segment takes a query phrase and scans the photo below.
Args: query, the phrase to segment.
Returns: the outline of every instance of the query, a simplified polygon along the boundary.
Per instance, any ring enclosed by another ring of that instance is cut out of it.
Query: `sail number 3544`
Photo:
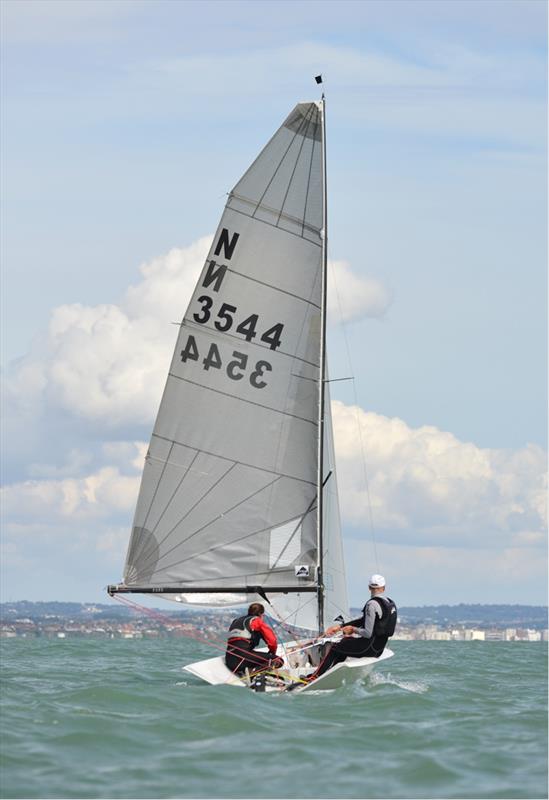
[[[263,376],[272,370],[272,366],[268,361],[260,360],[248,366],[248,355],[234,350],[231,359],[224,364],[218,346],[213,342],[202,360],[203,369],[207,371],[211,369],[224,369],[230,379],[238,381],[246,377],[253,388],[261,389],[268,385]],[[241,321],[234,320],[238,313],[236,306],[223,302],[213,318],[213,325],[219,332],[226,333],[234,327],[234,333],[241,335],[249,343],[258,336],[259,314],[253,314]],[[193,314],[193,321],[204,326],[212,319],[214,302],[213,298],[207,295],[201,295],[197,300],[201,307],[199,311]],[[259,341],[267,344],[270,350],[274,351],[281,345],[281,335],[284,327],[283,323],[277,323],[260,334]],[[181,361],[201,361],[195,336],[189,335],[185,346],[181,351]]]
[[[247,375],[249,382],[254,388],[261,389],[267,386],[267,382],[262,379],[266,372],[272,371],[272,366],[269,362],[262,360],[257,361],[252,370],[248,369],[248,355],[237,351],[233,351],[231,360],[225,364],[225,372],[230,379],[237,381],[241,380]],[[203,370],[216,369],[222,369],[224,365],[218,347],[215,343],[211,343],[207,353],[202,360]],[[180,354],[182,362],[193,361],[200,361],[200,356],[194,335],[189,335],[186,343]]]
[[[234,321],[234,316],[237,312],[237,307],[224,302],[220,306],[213,323],[215,328],[221,332],[227,332],[232,328]],[[235,332],[243,336],[248,342],[256,338],[259,314],[252,314],[236,326]],[[260,341],[268,344],[271,350],[276,350],[281,344],[281,335],[284,327],[283,323],[277,323],[260,335]],[[213,299],[207,295],[203,295],[198,298],[202,310],[193,314],[193,319],[196,323],[205,324],[209,322],[212,314]]]

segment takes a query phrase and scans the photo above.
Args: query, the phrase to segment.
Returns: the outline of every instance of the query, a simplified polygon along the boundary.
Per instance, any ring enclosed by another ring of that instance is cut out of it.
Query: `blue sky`
[[[139,459],[149,435],[173,341],[169,320],[181,317],[193,277],[222,211],[225,195],[296,102],[318,96],[312,76],[323,72],[328,103],[330,256],[343,302],[362,285],[364,302],[345,325],[353,366],[335,313],[332,318],[330,352],[332,376],[356,375],[356,399],[370,436],[366,449],[380,562],[401,602],[517,602],[517,575],[523,602],[545,602],[546,338],[546,137],[547,11],[545,2],[268,2],[65,2],[5,0],[2,6],[2,211],[4,422],[4,598],[98,600],[104,585],[120,577],[139,473]],[[358,603],[373,559],[361,488],[355,484],[361,461],[346,436],[354,394],[351,384],[336,384],[335,429],[339,431],[340,487],[352,601]]]

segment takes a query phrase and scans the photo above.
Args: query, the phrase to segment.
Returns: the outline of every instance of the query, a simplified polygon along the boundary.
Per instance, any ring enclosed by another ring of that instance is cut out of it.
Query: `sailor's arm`
[[[335,625],[331,626],[326,629],[325,634],[329,636],[341,631],[346,627],[353,626],[353,627],[361,625],[362,621],[363,621],[362,617],[358,618],[358,619],[347,622],[345,622],[340,625]]]
[[[382,611],[379,603],[374,603],[370,601],[366,604],[364,616],[346,623],[338,629],[342,631],[345,636],[357,635],[364,638],[372,638],[376,616],[382,617]]]
[[[356,634],[364,638],[372,638],[376,617],[377,616],[382,617],[382,611],[379,603],[370,601],[366,605],[363,619],[358,620],[359,625],[349,624],[354,629],[349,633],[345,631],[346,635]]]
[[[258,632],[267,645],[269,652],[276,653],[278,643],[276,635],[269,625],[263,621],[259,616],[250,621],[250,628],[253,630]]]

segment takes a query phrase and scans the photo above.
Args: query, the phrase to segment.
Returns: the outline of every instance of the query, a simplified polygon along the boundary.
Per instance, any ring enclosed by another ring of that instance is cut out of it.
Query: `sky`
[[[178,328],[170,323],[181,319],[231,187],[298,101],[319,98],[313,75],[325,75],[329,201],[329,353],[331,377],[355,376],[354,382],[332,383],[334,432],[351,604],[363,603],[369,573],[383,570],[393,599],[406,605],[470,602],[544,604],[547,600],[546,537],[547,406],[546,310],[547,210],[547,5],[539,0],[430,0],[246,2],[2,0],[1,208],[2,255],[2,599],[104,601],[104,586],[120,581],[142,465]]]

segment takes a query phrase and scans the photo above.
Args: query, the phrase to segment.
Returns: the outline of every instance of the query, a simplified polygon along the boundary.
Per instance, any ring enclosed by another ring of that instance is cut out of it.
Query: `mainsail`
[[[324,271],[323,104],[314,102],[298,104],[231,192],[207,259],[181,325],[146,459],[124,571],[124,583],[113,591],[156,591],[188,602],[231,603],[263,592],[289,623],[314,629],[319,627],[318,594],[329,618],[348,613],[343,567],[329,402],[322,403],[322,385],[327,374],[322,344]],[[319,485],[324,494],[319,505]],[[322,526],[317,518],[322,507]]]

